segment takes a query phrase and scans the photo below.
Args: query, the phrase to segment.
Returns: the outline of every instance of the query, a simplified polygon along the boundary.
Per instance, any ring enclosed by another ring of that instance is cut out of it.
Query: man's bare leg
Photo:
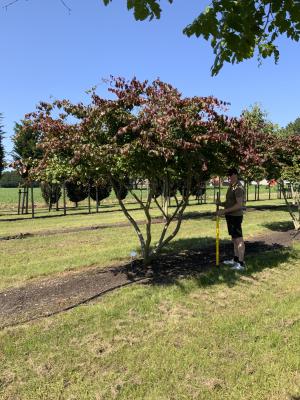
[[[234,256],[238,258],[239,258],[238,247],[236,240],[237,239],[232,238],[232,240],[234,247]]]
[[[238,257],[239,261],[244,261],[245,247],[245,246],[244,242],[243,237],[241,237],[233,239],[234,243],[234,252],[237,257]]]

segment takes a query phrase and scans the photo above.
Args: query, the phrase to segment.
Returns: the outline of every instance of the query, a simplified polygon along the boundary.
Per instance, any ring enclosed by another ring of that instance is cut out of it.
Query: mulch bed
[[[120,287],[135,283],[160,284],[166,284],[174,282],[182,277],[193,276],[210,269],[215,268],[215,247],[208,247],[197,250],[187,250],[177,254],[165,255],[158,258],[147,268],[142,266],[140,260],[136,260],[133,264],[129,263],[107,268],[93,267],[77,272],[65,272],[50,278],[36,279],[20,287],[8,289],[0,293],[0,328],[16,325],[62,312],[91,301],[110,291]],[[289,247],[294,240],[300,241],[300,234],[296,235],[292,229],[284,232],[275,232],[266,236],[260,235],[246,242],[246,248],[247,254],[255,254],[260,252]],[[222,243],[220,255],[221,260],[231,255],[232,247],[230,241]]]

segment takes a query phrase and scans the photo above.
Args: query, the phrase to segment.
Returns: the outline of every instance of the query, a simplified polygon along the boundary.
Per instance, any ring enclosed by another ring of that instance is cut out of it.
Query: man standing
[[[234,270],[244,270],[245,266],[244,259],[245,247],[242,230],[243,212],[245,198],[243,185],[241,183],[238,178],[238,172],[236,168],[230,168],[228,171],[228,177],[230,185],[226,194],[226,202],[218,202],[218,205],[224,207],[224,210],[216,211],[219,216],[225,215],[229,235],[232,237],[234,248],[234,255],[233,259],[224,261],[224,264],[231,265]]]

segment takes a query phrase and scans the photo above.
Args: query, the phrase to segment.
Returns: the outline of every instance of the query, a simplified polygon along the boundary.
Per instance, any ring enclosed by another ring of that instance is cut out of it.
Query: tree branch
[[[145,207],[146,208],[142,200],[135,194],[133,190],[128,188],[129,191],[134,198],[139,204],[144,211],[145,211]]]
[[[18,2],[20,0],[14,0],[9,3],[3,6],[3,9],[4,7],[7,12],[8,7],[9,7]]]
[[[152,221],[151,216],[149,210],[151,201],[152,193],[151,188],[148,193],[148,197],[145,206],[144,204],[140,198],[130,189],[129,190],[132,195],[141,206],[144,211],[147,220],[146,225],[146,237],[144,253],[145,261],[148,262],[149,250],[152,238],[151,231],[151,223]]]
[[[11,1],[2,7],[7,11],[9,9],[7,8],[18,2],[20,1],[18,0],[13,0]],[[66,8],[69,14],[70,14],[72,10],[71,9],[66,3],[65,0],[59,0],[62,5]],[[29,0],[25,0],[27,1]]]
[[[155,197],[154,196],[154,200],[157,206],[163,215],[163,216],[167,221],[168,217],[159,203]]]
[[[138,225],[129,212],[126,208],[123,202],[120,198],[118,191],[118,189],[114,183],[115,182],[111,179],[113,187],[117,195],[116,197],[117,197],[120,207],[121,205],[122,210],[127,218],[133,226],[135,230],[140,241],[143,256],[145,256],[145,241],[142,233]]]
[[[178,204],[172,216],[170,217],[168,217],[167,221],[165,224],[158,243],[154,251],[154,253],[156,253],[160,251],[160,250],[164,245],[164,239],[170,224],[175,218],[178,212],[182,206],[184,206],[180,213],[179,213],[181,216],[187,204],[188,198],[188,196],[185,201],[183,200]],[[173,238],[175,236],[174,234]],[[184,205],[185,202],[185,207]],[[177,229],[177,231],[176,234],[178,231]]]
[[[165,225],[160,239],[156,247],[153,252],[153,255],[158,254],[161,249],[175,237],[179,230],[182,222],[183,213],[187,205],[187,202],[188,198],[186,198],[185,201],[181,202],[179,207],[177,208],[175,212],[169,220]],[[175,217],[181,206],[181,209],[179,213],[177,223],[175,228],[171,234],[164,240],[166,233],[171,222]]]
[[[70,14],[72,10],[71,9],[66,3],[64,0],[60,0],[61,4],[66,8],[69,14]]]

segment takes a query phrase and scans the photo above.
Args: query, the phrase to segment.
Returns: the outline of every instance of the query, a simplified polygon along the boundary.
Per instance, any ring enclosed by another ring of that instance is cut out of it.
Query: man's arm
[[[222,207],[225,207],[226,202],[223,202],[216,200],[215,204]]]
[[[237,197],[236,200],[236,204],[234,206],[227,208],[226,208],[223,210],[219,210],[217,213],[219,216],[224,215],[228,213],[229,213],[240,210],[243,208],[243,197]]]

